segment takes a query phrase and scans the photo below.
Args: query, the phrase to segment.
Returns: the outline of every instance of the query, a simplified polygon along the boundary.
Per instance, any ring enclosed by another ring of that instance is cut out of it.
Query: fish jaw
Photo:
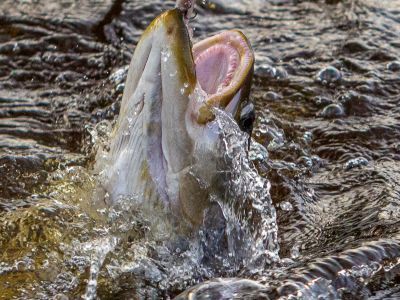
[[[163,13],[151,23],[142,36],[135,50],[129,69],[119,115],[116,125],[112,133],[107,165],[104,171],[102,186],[109,195],[109,202],[113,203],[121,197],[134,196],[141,198],[160,198],[167,203],[176,201],[178,194],[175,187],[179,179],[177,174],[192,164],[193,141],[187,132],[185,118],[190,95],[194,89],[196,83],[194,63],[192,56],[190,40],[181,13],[177,8]]]
[[[241,103],[248,101],[253,73],[254,65],[254,54],[249,41],[241,31],[237,30],[225,31],[201,41],[195,44],[193,48],[193,55],[195,58],[196,70],[198,83],[203,91],[207,94],[207,98],[203,105],[199,107],[196,116],[198,124],[204,124],[213,120],[214,116],[212,112],[212,107],[217,107],[225,109],[239,121],[240,109]],[[212,73],[217,74],[217,76],[212,76]]]

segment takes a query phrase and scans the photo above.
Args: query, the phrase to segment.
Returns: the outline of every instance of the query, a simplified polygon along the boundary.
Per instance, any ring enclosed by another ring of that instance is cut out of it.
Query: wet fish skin
[[[144,32],[136,48],[129,68],[119,116],[110,139],[110,149],[106,163],[98,157],[95,169],[102,173],[96,198],[105,200],[111,205],[123,197],[133,197],[140,202],[156,203],[159,199],[178,216],[182,216],[188,223],[198,226],[203,222],[203,211],[209,204],[209,193],[216,189],[221,189],[221,185],[213,186],[221,164],[218,160],[222,154],[217,153],[218,131],[215,125],[209,125],[214,119],[211,108],[216,107],[224,109],[239,121],[244,118],[248,121],[239,123],[247,124],[242,129],[250,133],[249,113],[241,114],[247,109],[254,61],[253,53],[244,53],[250,46],[244,35],[238,31],[230,31],[205,40],[195,45],[193,50],[186,19],[187,13],[178,7],[162,14],[153,21]],[[245,66],[234,83],[229,86],[224,93],[208,96],[202,91],[197,80],[193,55],[209,44],[224,43],[231,43],[246,55]]]

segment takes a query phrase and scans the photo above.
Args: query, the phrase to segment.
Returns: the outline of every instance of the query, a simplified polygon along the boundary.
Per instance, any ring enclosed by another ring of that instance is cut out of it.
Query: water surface
[[[204,262],[193,241],[171,235],[162,211],[153,212],[160,222],[149,222],[146,210],[131,206],[99,211],[91,208],[88,200],[95,183],[91,171],[96,145],[104,139],[118,113],[128,63],[141,33],[155,16],[174,5],[173,1],[71,0],[56,3],[44,0],[4,0],[0,5],[0,298],[7,299],[74,299],[84,296],[90,299],[97,295],[100,299],[171,298],[183,292],[182,299],[193,293],[201,297],[272,299],[398,299],[400,295],[399,269],[400,249],[400,56],[400,1],[396,0],[288,0],[222,1],[201,5],[193,22],[195,40],[223,30],[235,28],[242,30],[252,43],[256,55],[255,74],[252,97],[258,111],[253,138],[259,144],[253,151],[251,157],[265,183],[264,198],[276,209],[277,239],[271,238],[269,251],[280,256],[264,260],[262,265],[248,267],[228,258],[219,270]],[[260,228],[273,236],[275,229],[271,228]]]

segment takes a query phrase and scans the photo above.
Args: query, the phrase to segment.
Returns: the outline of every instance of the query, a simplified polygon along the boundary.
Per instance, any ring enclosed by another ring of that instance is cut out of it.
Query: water
[[[157,222],[149,222],[145,207],[131,207],[129,200],[112,210],[93,211],[88,200],[95,183],[89,167],[93,164],[95,142],[104,137],[118,112],[127,65],[142,31],[155,16],[173,5],[172,1],[63,1],[57,4],[46,1],[5,1],[0,4],[0,297],[6,299],[74,299],[79,297],[108,299],[149,298],[172,298],[184,291],[182,298],[193,292],[199,297],[252,298],[293,299],[399,299],[400,144],[399,74],[400,0],[336,0],[302,1],[298,0],[242,1],[216,1],[215,5],[203,4],[193,22],[195,40],[225,29],[239,28],[245,32],[256,52],[255,77],[252,93],[257,115],[250,158],[255,165],[265,187],[261,205],[271,202],[276,211],[277,243],[273,238],[271,252],[279,251],[279,258],[263,259],[264,264],[242,264],[230,259],[220,273],[199,262],[202,256],[201,237],[189,239],[179,235],[170,236],[171,229],[162,207],[155,213]],[[270,223],[251,228],[263,239],[273,237],[274,231],[267,231]],[[254,240],[253,246],[264,244]]]

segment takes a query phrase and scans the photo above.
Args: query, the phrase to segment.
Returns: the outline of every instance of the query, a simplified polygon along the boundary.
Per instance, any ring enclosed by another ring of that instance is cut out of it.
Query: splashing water
[[[244,267],[254,272],[261,271],[265,265],[279,260],[278,253],[277,229],[275,209],[272,204],[269,192],[270,186],[269,182],[260,176],[251,161],[250,157],[257,158],[262,154],[255,141],[250,142],[255,145],[247,152],[249,140],[248,135],[240,130],[234,119],[223,111],[215,109],[216,120],[214,121],[219,129],[220,135],[218,150],[222,155],[221,177],[225,179],[223,195],[213,195],[213,201],[217,202],[221,208],[226,221],[226,234],[228,249],[223,265],[229,266],[232,274]]]
[[[89,280],[87,285],[85,294],[83,295],[83,299],[87,300],[96,299],[97,284],[97,280],[99,273],[100,269],[103,264],[107,254],[114,249],[118,242],[118,239],[115,237],[108,237],[105,239],[101,239],[86,243],[83,248],[84,250],[93,252],[93,255],[91,257],[91,262]]]
[[[168,293],[175,290],[182,290],[203,280],[217,276],[233,276],[240,271],[254,273],[262,271],[266,265],[279,261],[276,218],[269,194],[270,183],[259,175],[250,158],[264,157],[265,153],[257,153],[265,149],[254,141],[249,154],[247,150],[250,141],[247,134],[241,131],[235,121],[223,111],[215,109],[216,118],[211,126],[217,127],[218,136],[217,153],[219,152],[217,178],[224,178],[218,184],[221,188],[210,195],[211,205],[205,213],[204,223],[196,233],[189,236],[182,233],[182,228],[171,222],[171,213],[159,203],[149,203],[140,194],[133,197],[121,197],[113,207],[99,209],[98,213],[107,219],[107,225],[101,230],[108,233],[100,239],[92,242],[90,275],[85,294],[86,299],[94,299],[98,285],[98,280],[119,281],[126,277],[131,277],[130,285],[142,288],[143,293],[155,293],[150,290],[155,286],[159,293]],[[97,167],[106,168],[108,161],[105,133],[110,133],[101,126],[95,127],[101,133],[92,133],[98,143],[95,148],[102,152]]]

